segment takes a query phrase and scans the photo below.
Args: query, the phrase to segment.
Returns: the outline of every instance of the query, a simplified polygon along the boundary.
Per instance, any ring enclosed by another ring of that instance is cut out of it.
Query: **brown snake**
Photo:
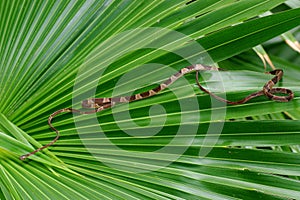
[[[265,96],[272,100],[280,102],[288,102],[294,98],[294,94],[291,90],[284,88],[273,88],[274,85],[283,77],[283,72],[280,68],[266,73],[274,75],[276,76],[270,80],[264,85],[262,90],[251,94],[244,98],[238,101],[230,101],[222,98],[207,90],[200,85],[199,80],[199,71],[218,70],[223,70],[220,68],[212,67],[199,64],[195,64],[181,69],[180,71],[173,75],[165,81],[155,88],[145,92],[138,94],[130,96],[121,97],[103,98],[93,98],[85,100],[81,103],[83,108],[90,108],[94,110],[88,111],[83,111],[70,108],[66,108],[58,110],[50,115],[48,119],[48,123],[51,129],[56,132],[56,137],[49,143],[31,152],[21,156],[20,157],[21,160],[24,160],[28,157],[52,145],[59,139],[60,135],[59,131],[53,126],[51,122],[54,117],[59,114],[65,112],[69,112],[83,114],[89,114],[99,112],[103,110],[111,107],[118,103],[130,102],[143,99],[154,95],[166,88],[178,79],[186,74],[191,72],[196,71],[196,82],[200,89],[206,93],[223,102],[234,105],[238,104],[242,104],[248,101],[253,98],[260,96]],[[285,96],[277,96],[278,93],[285,94]]]

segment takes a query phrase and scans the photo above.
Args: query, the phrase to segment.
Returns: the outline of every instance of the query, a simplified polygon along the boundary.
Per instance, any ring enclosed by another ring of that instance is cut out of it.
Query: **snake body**
[[[294,98],[294,94],[290,89],[282,88],[273,88],[274,85],[282,78],[283,74],[283,70],[281,69],[278,69],[271,71],[265,73],[275,75],[275,77],[268,81],[263,87],[263,89],[257,92],[253,93],[242,99],[238,101],[230,101],[226,99],[224,99],[207,90],[200,85],[198,77],[199,75],[199,71],[196,71],[196,82],[198,86],[201,90],[219,100],[232,105],[242,104],[250,100],[250,99],[258,97],[263,95],[274,101],[281,102],[287,102],[293,99]],[[285,96],[280,96],[274,94],[279,94],[277,93],[286,94]]]
[[[214,67],[210,66],[207,66],[199,64],[189,66],[181,69],[176,73],[172,75],[172,76],[155,88],[145,92],[138,94],[130,96],[123,97],[103,98],[93,98],[85,100],[82,103],[82,107],[85,108],[94,108],[96,109],[109,104],[109,105],[113,106],[117,103],[123,103],[130,102],[147,98],[155,95],[169,86],[177,80],[186,74],[190,73],[194,71],[217,71],[221,69],[219,68]]]
[[[294,94],[291,90],[284,88],[273,88],[274,85],[282,78],[283,74],[283,70],[279,69],[274,70],[266,73],[273,75],[275,75],[272,79],[267,82],[260,91],[253,93],[242,99],[238,101],[231,101],[222,98],[209,91],[202,87],[199,81],[199,71],[210,71],[223,70],[223,69],[215,67],[200,64],[196,64],[181,69],[165,81],[155,88],[145,92],[138,94],[130,96],[121,97],[103,98],[92,98],[82,101],[82,108],[86,108],[93,109],[90,111],[83,111],[71,108],[66,108],[58,110],[51,114],[48,119],[48,123],[51,129],[56,132],[56,137],[49,143],[31,152],[18,157],[22,160],[24,160],[28,157],[52,145],[59,139],[60,135],[59,131],[52,125],[52,119],[57,115],[64,112],[69,112],[83,114],[89,114],[99,112],[105,109],[109,108],[113,106],[117,103],[121,103],[130,102],[147,98],[155,95],[166,88],[178,79],[186,74],[196,71],[196,82],[198,86],[202,91],[223,102],[234,105],[242,104],[248,101],[253,98],[260,96],[265,96],[272,100],[280,102],[288,102],[294,98]],[[279,93],[286,95],[283,96],[274,95]]]

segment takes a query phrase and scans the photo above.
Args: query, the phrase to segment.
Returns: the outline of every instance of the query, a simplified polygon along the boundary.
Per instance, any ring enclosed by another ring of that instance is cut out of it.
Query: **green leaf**
[[[103,0],[99,1],[15,1],[1,1],[0,12],[0,169],[0,199],[246,199],[296,199],[300,196],[299,167],[300,112],[298,82],[300,71],[296,60],[278,52],[284,52],[281,42],[269,40],[300,25],[300,8],[287,10],[283,0],[261,1],[235,0],[185,1],[180,0],[148,1]],[[201,84],[218,95],[235,101],[259,90],[272,76],[265,74],[261,60],[250,49],[259,44],[264,46],[275,66],[284,70],[285,74],[278,87],[290,88],[295,92],[295,99],[287,103],[274,102],[262,96],[244,104],[227,106],[218,102],[200,91],[195,82],[194,73],[187,74],[153,97],[125,104],[120,104],[96,114],[84,115],[60,114],[53,121],[53,125],[61,132],[61,137],[55,144],[23,161],[19,160],[19,156],[49,143],[56,136],[47,123],[48,116],[57,110],[67,107],[80,108],[80,100],[93,96],[106,97],[136,94],[151,89],[185,66],[198,63],[211,64],[215,62],[229,71],[201,73]],[[276,14],[265,17],[257,17],[270,9]]]
[[[233,26],[222,31],[217,32],[202,39],[199,39],[199,43],[206,49],[212,58],[216,61],[220,61],[242,52],[261,43],[266,41],[291,29],[300,25],[300,8],[260,18],[243,23],[239,25]]]

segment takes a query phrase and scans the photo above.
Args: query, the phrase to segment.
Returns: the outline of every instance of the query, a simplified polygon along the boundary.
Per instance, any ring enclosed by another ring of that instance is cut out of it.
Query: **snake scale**
[[[82,108],[86,108],[93,109],[90,111],[83,111],[71,108],[66,108],[58,110],[51,114],[48,119],[48,123],[51,129],[56,132],[56,137],[49,143],[37,149],[32,152],[20,156],[20,160],[24,160],[28,157],[50,146],[56,142],[59,139],[60,135],[59,131],[52,125],[52,119],[57,115],[64,112],[69,112],[83,114],[89,114],[99,112],[105,109],[109,108],[113,106],[117,103],[121,103],[130,102],[147,98],[155,95],[166,88],[178,79],[186,74],[196,71],[196,82],[198,86],[202,91],[223,102],[234,105],[242,104],[248,101],[253,98],[260,96],[265,96],[274,101],[283,102],[288,102],[294,98],[294,94],[291,90],[284,88],[273,88],[274,85],[282,78],[283,74],[283,70],[279,69],[274,70],[266,73],[270,74],[275,76],[264,85],[262,90],[251,94],[244,98],[238,101],[231,101],[222,98],[207,90],[200,85],[199,80],[199,71],[210,71],[223,70],[223,69],[205,65],[199,64],[183,67],[182,69],[155,88],[148,91],[130,96],[121,97],[103,98],[92,98],[82,101]],[[286,95],[283,96],[275,95],[279,93]]]

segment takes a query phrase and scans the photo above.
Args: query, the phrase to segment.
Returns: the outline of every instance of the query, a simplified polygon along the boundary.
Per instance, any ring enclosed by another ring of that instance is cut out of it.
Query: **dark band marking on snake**
[[[166,88],[178,79],[186,74],[191,72],[196,71],[196,82],[198,86],[202,91],[223,102],[233,105],[242,104],[248,101],[253,98],[260,96],[265,96],[274,101],[283,102],[288,102],[294,98],[294,94],[291,90],[284,88],[272,88],[283,76],[283,72],[280,68],[266,73],[268,74],[275,75],[275,76],[265,84],[261,90],[251,94],[244,98],[238,101],[230,101],[226,99],[220,97],[202,87],[199,81],[199,71],[215,71],[222,70],[224,69],[204,65],[200,64],[196,64],[183,68],[178,72],[172,76],[155,88],[145,92],[138,94],[130,96],[121,97],[103,98],[92,98],[82,101],[82,108],[89,108],[94,110],[88,111],[83,111],[70,108],[66,108],[58,110],[51,114],[48,119],[48,123],[51,129],[56,132],[56,137],[49,143],[29,153],[23,155],[19,157],[21,160],[25,160],[28,157],[52,145],[59,139],[60,135],[59,131],[52,125],[52,119],[57,115],[64,112],[69,112],[83,114],[89,114],[99,112],[105,109],[109,108],[113,106],[117,103],[121,103],[130,102],[147,98],[155,95]],[[278,93],[285,94],[285,96],[277,96]]]

